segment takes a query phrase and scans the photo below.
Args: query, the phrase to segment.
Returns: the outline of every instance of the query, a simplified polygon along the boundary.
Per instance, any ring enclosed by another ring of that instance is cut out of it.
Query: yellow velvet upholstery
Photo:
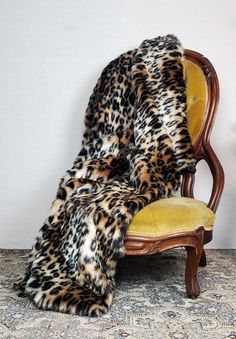
[[[210,209],[206,207],[206,204],[198,200],[184,197],[170,197],[172,198],[167,198],[156,201],[146,206],[135,215],[128,229],[128,234],[132,234],[153,237],[166,235],[181,231],[191,231],[196,229],[200,226],[204,226],[207,231],[212,229],[215,217],[214,213]]]
[[[199,66],[191,61],[185,60],[183,65],[184,67],[184,76],[186,83],[187,104],[188,122],[188,127],[191,139],[193,144],[194,144],[201,129],[202,124],[204,120],[207,96],[207,90],[205,78],[203,72]]]
[[[156,237],[175,233],[181,231],[189,231],[194,230],[200,226],[204,226],[205,230],[211,230],[214,223],[215,215],[203,202],[193,199],[181,197],[172,197],[154,202],[144,208],[135,215],[128,229],[128,234],[144,236]],[[184,76],[186,83],[187,102],[188,122],[188,127],[193,145],[195,141],[196,141],[202,126],[204,119],[207,96],[207,89],[205,79],[203,72],[199,66],[188,60],[184,60]]]

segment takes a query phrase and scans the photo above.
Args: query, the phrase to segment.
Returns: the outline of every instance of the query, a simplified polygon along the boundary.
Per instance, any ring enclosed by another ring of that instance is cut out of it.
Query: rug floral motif
[[[157,255],[141,257],[127,257],[121,260],[118,267],[116,280],[117,286],[113,304],[109,313],[99,318],[93,318],[74,316],[53,312],[39,310],[26,298],[19,298],[11,288],[12,284],[22,274],[29,252],[25,250],[0,250],[0,339],[7,339],[23,338],[28,339],[64,338],[97,339],[113,338],[118,339],[122,338],[135,339],[148,338],[163,339],[167,338],[176,339],[220,339],[227,338],[236,339],[236,250],[206,250],[208,263],[205,268],[199,268],[199,281],[201,289],[201,296],[196,300],[186,299],[184,281],[184,274],[186,254],[184,250],[174,250]]]

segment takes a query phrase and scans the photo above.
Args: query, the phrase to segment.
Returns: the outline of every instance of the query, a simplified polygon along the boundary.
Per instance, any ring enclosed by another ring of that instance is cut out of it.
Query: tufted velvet
[[[204,117],[206,104],[207,94],[207,90],[205,78],[203,72],[200,67],[191,61],[185,59],[184,66],[184,75],[186,83],[187,99],[188,123],[188,127],[189,131],[193,144],[196,140],[201,128]]]

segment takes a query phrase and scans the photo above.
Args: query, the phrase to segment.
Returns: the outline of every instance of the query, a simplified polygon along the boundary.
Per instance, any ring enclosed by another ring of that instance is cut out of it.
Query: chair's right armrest
[[[211,194],[207,206],[215,213],[219,204],[222,193],[224,186],[224,172],[220,162],[218,159],[209,142],[207,144],[203,144],[201,148],[202,148],[200,154],[197,158],[197,163],[201,160],[205,160],[208,165],[211,172],[213,178],[213,182]],[[194,198],[194,188],[195,174],[190,172],[183,173],[183,177],[181,191],[182,196],[188,197],[190,198]]]

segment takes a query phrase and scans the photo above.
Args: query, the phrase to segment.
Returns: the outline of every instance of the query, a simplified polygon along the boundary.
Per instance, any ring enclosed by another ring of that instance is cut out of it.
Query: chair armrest
[[[224,172],[220,162],[218,159],[209,142],[206,145],[202,144],[201,150],[198,157],[196,157],[197,163],[201,160],[205,160],[208,165],[213,178],[213,182],[211,194],[207,207],[208,207],[215,213],[219,204],[222,193],[224,186]],[[181,191],[182,196],[194,198],[194,188],[195,174],[188,172],[183,173],[183,177]]]

